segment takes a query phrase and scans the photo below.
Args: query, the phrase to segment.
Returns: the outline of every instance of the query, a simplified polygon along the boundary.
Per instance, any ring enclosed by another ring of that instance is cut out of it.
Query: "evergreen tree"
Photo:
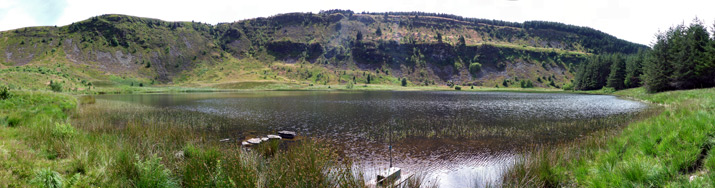
[[[615,56],[611,56],[612,65],[611,66],[609,75],[607,81],[607,86],[618,90],[621,89],[625,88],[624,81],[626,72],[626,67],[625,62],[621,56],[619,55],[613,55]]]
[[[361,41],[363,38],[363,36],[361,32],[362,31],[358,31],[356,35],[356,41]]]
[[[643,63],[645,56],[645,51],[639,51],[636,55],[632,55],[627,57],[626,62],[626,74],[624,82],[625,87],[628,88],[638,87],[642,85],[641,80],[642,74],[642,69]]]
[[[644,75],[644,80],[646,88],[649,92],[657,92],[666,90],[670,88],[668,84],[669,76],[672,71],[670,64],[673,58],[671,55],[670,49],[672,40],[670,39],[678,29],[671,28],[668,32],[661,33],[656,36],[656,42],[653,46],[653,50],[648,55],[643,67]]]

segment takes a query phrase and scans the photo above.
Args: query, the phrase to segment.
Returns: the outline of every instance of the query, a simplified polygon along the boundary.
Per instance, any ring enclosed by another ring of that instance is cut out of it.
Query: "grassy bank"
[[[209,132],[220,131],[221,127],[211,126],[212,117],[196,116],[181,112],[124,103],[95,100],[91,97],[75,97],[70,95],[47,92],[27,91],[11,91],[12,97],[0,101],[0,187],[18,187],[60,185],[67,187],[278,187],[363,187],[363,179],[351,171],[349,160],[341,158],[329,147],[312,140],[306,140],[290,144],[271,143],[255,148],[250,151],[244,150],[235,143],[220,143]]]
[[[621,130],[601,131],[567,146],[561,146],[537,150],[511,168],[504,177],[503,185],[517,187],[711,187],[715,186],[715,153],[711,152],[715,139],[715,89],[703,89],[665,92],[653,94],[646,93],[644,89],[638,88],[615,92],[614,95],[646,101],[663,106],[663,112],[647,119],[629,124]]]

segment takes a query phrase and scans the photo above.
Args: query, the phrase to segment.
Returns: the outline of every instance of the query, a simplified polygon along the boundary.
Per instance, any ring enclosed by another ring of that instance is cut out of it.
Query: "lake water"
[[[215,134],[229,138],[245,138],[254,135],[269,134],[279,130],[292,130],[305,137],[320,138],[334,145],[345,155],[355,160],[355,167],[366,173],[366,179],[373,178],[376,172],[389,166],[388,143],[392,131],[393,153],[393,165],[412,173],[422,172],[428,181],[434,181],[442,187],[459,187],[480,185],[499,178],[502,171],[515,161],[523,152],[535,146],[561,143],[571,141],[591,132],[621,125],[636,113],[648,107],[642,103],[620,99],[614,96],[548,93],[464,92],[438,91],[369,91],[361,92],[323,91],[269,91],[264,92],[157,94],[112,95],[98,96],[99,99],[117,100],[144,104],[158,107],[200,112],[207,115],[224,117],[227,121],[215,122],[224,128]]]

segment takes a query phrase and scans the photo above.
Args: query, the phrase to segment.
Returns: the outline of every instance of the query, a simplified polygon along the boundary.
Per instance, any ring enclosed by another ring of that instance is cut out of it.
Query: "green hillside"
[[[291,85],[379,84],[400,85],[403,77],[410,86],[423,85],[469,85],[493,87],[522,87],[529,81],[534,87],[558,88],[573,82],[576,67],[593,54],[618,53],[631,54],[647,46],[631,43],[593,29],[551,22],[533,21],[520,23],[468,18],[458,16],[415,12],[407,13],[356,13],[346,10],[331,10],[318,13],[291,13],[215,25],[193,22],[172,22],[122,15],[102,15],[61,27],[32,27],[0,32],[0,51],[4,52],[0,58],[0,80],[15,88],[45,89],[51,81],[63,83],[63,89],[82,90],[95,87],[166,85],[224,88],[249,88],[268,84]]]

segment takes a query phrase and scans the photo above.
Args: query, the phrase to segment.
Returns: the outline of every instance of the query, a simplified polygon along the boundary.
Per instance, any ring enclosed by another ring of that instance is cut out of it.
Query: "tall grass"
[[[715,89],[706,89],[666,92],[654,94],[648,94],[641,88],[616,92],[615,94],[642,100],[663,106],[662,113],[656,113],[644,120],[631,123],[622,130],[600,131],[570,145],[537,149],[507,171],[503,179],[503,185],[519,187],[525,186],[544,187],[662,187],[666,186],[683,187],[692,187],[713,186],[712,166],[715,155],[710,151],[715,137]]]
[[[36,182],[43,185],[59,185],[83,187],[298,187],[363,187],[363,179],[351,170],[350,160],[342,158],[329,147],[313,139],[291,144],[270,143],[247,151],[237,143],[225,143],[217,142],[229,128],[216,122],[226,122],[215,117],[138,105],[85,98],[78,102],[73,96],[46,92],[15,92],[11,98],[0,101],[0,117],[17,116],[20,120],[15,126],[0,127],[0,170],[0,186],[24,187]],[[230,129],[235,133],[242,129]]]

